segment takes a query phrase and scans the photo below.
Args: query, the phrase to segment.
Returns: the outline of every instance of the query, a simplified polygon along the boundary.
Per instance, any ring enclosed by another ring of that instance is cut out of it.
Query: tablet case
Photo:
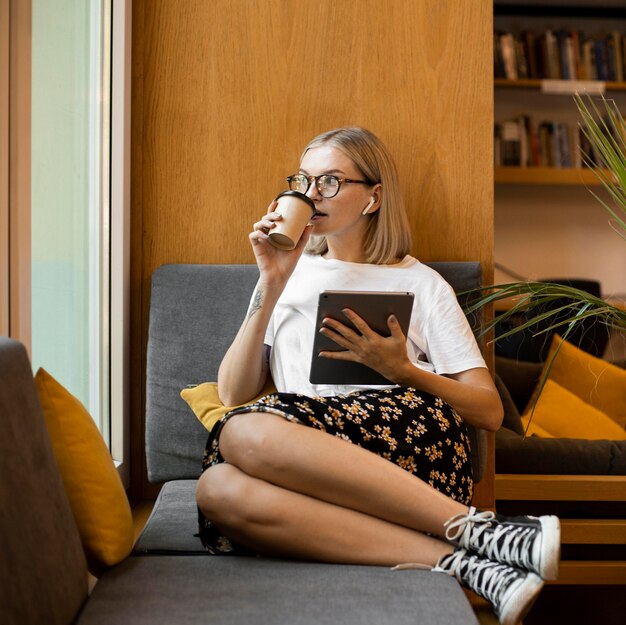
[[[387,323],[389,315],[394,314],[399,322],[401,328],[406,337],[409,326],[414,297],[413,293],[401,292],[330,291],[324,291],[319,295],[316,329],[309,382],[317,384],[358,385],[386,385],[395,384],[376,371],[360,363],[319,357],[319,351],[341,351],[341,346],[319,332],[324,318],[329,317],[337,320],[357,331],[353,325],[343,313],[342,309],[349,308],[363,318],[373,330],[384,336],[389,336],[390,332]]]

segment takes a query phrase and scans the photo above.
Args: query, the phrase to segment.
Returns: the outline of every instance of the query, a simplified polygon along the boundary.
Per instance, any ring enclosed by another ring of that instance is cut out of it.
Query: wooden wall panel
[[[493,244],[492,119],[492,8],[490,0],[356,0],[187,0],[183,2],[135,0],[133,31],[133,283],[137,290],[132,312],[136,395],[142,386],[150,274],[163,263],[253,263],[247,239],[251,226],[278,192],[286,188],[284,177],[297,169],[301,149],[316,134],[341,125],[362,125],[372,130],[389,146],[398,165],[415,242],[414,255],[423,260],[481,260],[487,281],[491,279]],[[135,397],[135,449],[143,447],[140,401]]]
[[[9,244],[9,106],[10,30],[9,26],[10,12],[9,0],[0,0],[0,336],[8,336],[10,331],[9,314],[10,271],[9,262],[10,249]]]

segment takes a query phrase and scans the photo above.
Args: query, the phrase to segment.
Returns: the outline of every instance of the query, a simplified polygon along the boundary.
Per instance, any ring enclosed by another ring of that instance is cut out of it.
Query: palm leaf
[[[618,227],[615,231],[623,230],[626,234],[626,219],[619,216],[619,212],[626,213],[626,123],[614,101],[601,98],[604,110],[608,117],[608,123],[603,117],[594,99],[590,96],[586,96],[586,101],[577,93],[574,98],[583,121],[581,125],[582,131],[600,157],[602,163],[595,162],[588,154],[583,153],[584,161],[593,171],[614,202],[615,208],[610,206],[593,191],[592,194],[610,214]],[[620,233],[622,237],[626,238],[624,234]]]

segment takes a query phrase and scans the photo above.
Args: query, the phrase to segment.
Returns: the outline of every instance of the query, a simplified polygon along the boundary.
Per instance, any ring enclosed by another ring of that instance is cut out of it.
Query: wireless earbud
[[[374,196],[372,196],[370,201],[367,206],[366,206],[362,212],[362,215],[364,215],[368,213],[370,209],[376,201]]]

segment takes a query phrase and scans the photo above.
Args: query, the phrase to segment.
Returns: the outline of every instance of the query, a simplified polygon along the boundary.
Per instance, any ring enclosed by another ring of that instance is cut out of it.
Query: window
[[[65,0],[32,0],[31,226],[31,357],[34,370],[42,366],[86,406],[108,442],[109,436],[109,352],[110,200],[110,93],[111,11],[110,0],[94,0],[90,2],[69,2]]]
[[[130,28],[131,0],[91,0],[85,3],[68,0],[31,0],[24,2],[0,1],[1,24],[8,32],[0,47],[0,81],[11,90],[0,98],[0,242],[8,242],[0,252],[0,330],[24,342],[29,347],[33,368],[44,367],[88,408],[119,464],[124,481],[128,480],[127,361],[129,246],[129,190]]]

